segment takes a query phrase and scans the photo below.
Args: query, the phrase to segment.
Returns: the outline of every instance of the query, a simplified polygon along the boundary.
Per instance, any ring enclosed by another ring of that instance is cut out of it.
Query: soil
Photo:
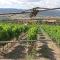
[[[60,60],[60,49],[58,45],[56,45],[56,43],[52,41],[52,40],[42,29],[41,33],[42,32],[42,36],[40,32],[39,34],[38,32],[38,38],[37,39],[41,41],[36,41],[36,53],[33,59],[31,57],[27,59],[26,59],[27,51],[27,47],[23,46],[22,45],[21,47],[19,42],[13,49],[12,52],[9,53],[2,56],[0,54],[0,60],[6,60],[4,59],[8,60]],[[22,34],[25,35],[20,39],[25,39],[23,38],[27,39],[24,37],[26,35]],[[30,59],[30,58],[31,58],[32,59]]]

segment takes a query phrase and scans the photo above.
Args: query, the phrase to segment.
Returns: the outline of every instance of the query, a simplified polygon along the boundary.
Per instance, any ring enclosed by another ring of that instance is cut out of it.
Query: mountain
[[[49,10],[47,11],[40,12],[36,15],[39,16],[54,16],[52,17],[59,16],[60,18],[60,10]],[[25,9],[20,9],[8,8],[0,8],[0,14],[3,13],[19,13],[23,11],[25,11]],[[27,10],[30,11],[32,10]]]
[[[15,13],[13,12],[18,13],[19,13],[25,10],[21,9],[17,9],[11,8],[0,8],[0,14],[3,13]]]
[[[43,16],[51,16],[55,17],[56,16],[60,17],[60,10],[51,10],[47,11],[40,12],[36,15],[38,16],[42,15]]]

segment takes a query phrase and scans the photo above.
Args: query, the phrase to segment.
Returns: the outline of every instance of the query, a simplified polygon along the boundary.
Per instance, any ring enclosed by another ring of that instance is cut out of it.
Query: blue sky
[[[60,7],[60,0],[0,0],[0,8],[14,8],[23,9],[27,9],[35,7],[44,7],[51,8]]]

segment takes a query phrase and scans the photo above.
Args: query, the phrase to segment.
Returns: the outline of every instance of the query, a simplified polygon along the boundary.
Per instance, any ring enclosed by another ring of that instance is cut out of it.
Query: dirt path
[[[39,38],[37,38],[42,40],[39,42],[37,42],[37,45],[40,46],[40,51],[39,49],[40,54],[39,58],[36,60],[60,60],[60,49],[51,39],[44,31],[42,28],[41,31],[42,33],[39,34]],[[38,43],[39,43],[39,44],[38,45]]]
[[[41,40],[36,42],[37,46],[36,51],[36,55],[34,59],[31,59],[32,60],[60,60],[60,48],[57,46],[56,45],[46,33],[41,29],[41,31],[38,35],[38,40]],[[20,46],[18,42],[18,46],[13,49],[13,51],[3,56],[0,56],[2,59],[0,59],[1,60],[6,60],[4,59],[9,60],[26,60],[25,57],[26,57],[25,48],[24,46]],[[27,38],[23,37],[22,39],[26,39]],[[26,59],[29,60],[30,60],[30,59]],[[24,36],[24,34],[22,35]]]

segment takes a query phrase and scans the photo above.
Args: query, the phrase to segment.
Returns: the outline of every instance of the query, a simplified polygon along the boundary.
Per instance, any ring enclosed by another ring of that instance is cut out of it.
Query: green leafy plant
[[[52,40],[56,41],[60,46],[60,26],[58,25],[42,25],[42,27],[48,34],[52,39]]]
[[[19,36],[22,32],[26,32],[28,28],[28,26],[23,24],[17,24],[13,23],[15,24],[7,23],[1,23],[0,26],[0,41],[5,41],[10,40],[15,37],[18,38]]]

